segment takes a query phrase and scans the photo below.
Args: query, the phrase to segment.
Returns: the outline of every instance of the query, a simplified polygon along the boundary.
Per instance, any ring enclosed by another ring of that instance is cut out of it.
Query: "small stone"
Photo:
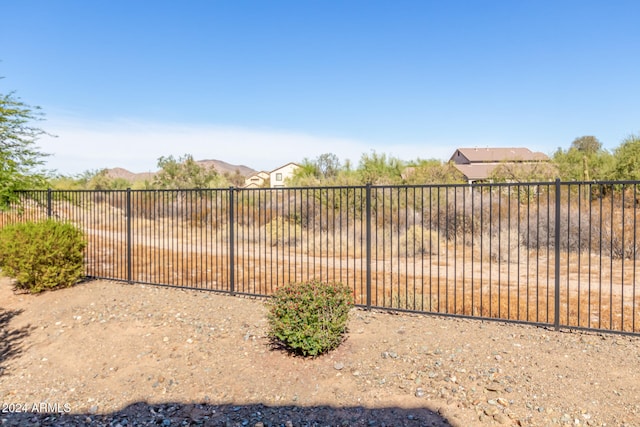
[[[501,413],[496,413],[493,417],[495,421],[501,424],[507,424],[509,421],[508,417]]]
[[[415,392],[415,396],[418,397],[422,397],[426,394],[425,393],[424,389],[420,388],[417,388]]]
[[[491,407],[484,409],[484,414],[491,417],[497,414],[498,412],[496,408],[494,407]]]
[[[338,370],[342,370],[344,368],[344,364],[341,362],[336,362],[334,365],[334,369]]]

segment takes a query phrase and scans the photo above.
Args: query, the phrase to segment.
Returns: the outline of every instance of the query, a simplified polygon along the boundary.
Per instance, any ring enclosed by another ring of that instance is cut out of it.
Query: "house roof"
[[[460,171],[468,180],[473,181],[480,180],[484,180],[491,176],[492,171],[500,164],[498,163],[483,163],[478,164],[454,164],[454,167]]]
[[[297,163],[293,162],[289,162],[289,163],[283,165],[275,169],[268,173],[273,173],[282,169],[290,165],[297,166],[295,167],[300,167]]]
[[[260,171],[256,173],[247,178],[252,178],[257,177],[262,178],[264,179],[269,178],[269,172],[264,171]]]
[[[549,160],[545,154],[540,152],[533,152],[527,148],[519,147],[513,147],[509,148],[458,148],[452,156],[450,160],[456,163],[495,163],[509,161],[544,161]]]

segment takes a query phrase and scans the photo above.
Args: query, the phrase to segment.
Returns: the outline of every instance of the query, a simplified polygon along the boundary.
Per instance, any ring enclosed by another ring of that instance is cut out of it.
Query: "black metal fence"
[[[537,183],[409,186],[374,186],[254,189],[79,191],[24,191],[22,208],[0,214],[0,226],[9,222],[51,217],[74,222],[84,230],[88,239],[86,273],[89,277],[253,295],[270,295],[280,284],[315,279],[347,283],[353,290],[356,304],[369,307],[491,319],[634,334],[640,334],[640,285],[638,279],[638,202],[638,182],[563,183],[558,181]]]

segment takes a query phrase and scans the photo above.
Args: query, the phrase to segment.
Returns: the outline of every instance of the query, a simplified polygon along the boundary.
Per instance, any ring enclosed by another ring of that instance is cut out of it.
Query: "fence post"
[[[554,239],[554,250],[555,254],[554,271],[555,286],[554,309],[554,327],[557,332],[560,328],[560,241],[561,237],[560,230],[560,222],[561,218],[560,209],[561,198],[560,191],[560,180],[558,177],[555,182],[555,216]]]
[[[131,218],[131,189],[127,187],[126,192],[126,225],[127,235],[126,240],[127,274],[127,282],[132,285],[132,241]]]
[[[371,275],[372,277],[371,266],[371,244],[372,239],[371,232],[371,183],[367,183],[366,186],[366,301],[367,309],[371,311],[371,299],[372,290],[371,288],[372,284]]]
[[[229,189],[229,196],[228,200],[229,206],[228,210],[229,214],[228,229],[229,227],[229,276],[230,294],[233,295],[235,294],[235,247],[234,224],[235,220],[234,205],[234,188],[232,185]]]
[[[52,190],[53,189],[49,188],[47,190],[47,217],[49,220],[52,216]]]

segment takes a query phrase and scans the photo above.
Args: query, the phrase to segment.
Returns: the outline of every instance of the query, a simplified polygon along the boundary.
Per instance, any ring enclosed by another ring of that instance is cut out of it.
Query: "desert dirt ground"
[[[0,425],[132,425],[315,426],[488,426],[495,425],[550,426],[555,425],[640,426],[640,337],[555,330],[519,324],[352,309],[347,337],[339,349],[314,359],[295,357],[273,347],[267,337],[266,300],[189,290],[106,281],[90,281],[65,289],[34,295],[14,291],[9,279],[0,277]]]

